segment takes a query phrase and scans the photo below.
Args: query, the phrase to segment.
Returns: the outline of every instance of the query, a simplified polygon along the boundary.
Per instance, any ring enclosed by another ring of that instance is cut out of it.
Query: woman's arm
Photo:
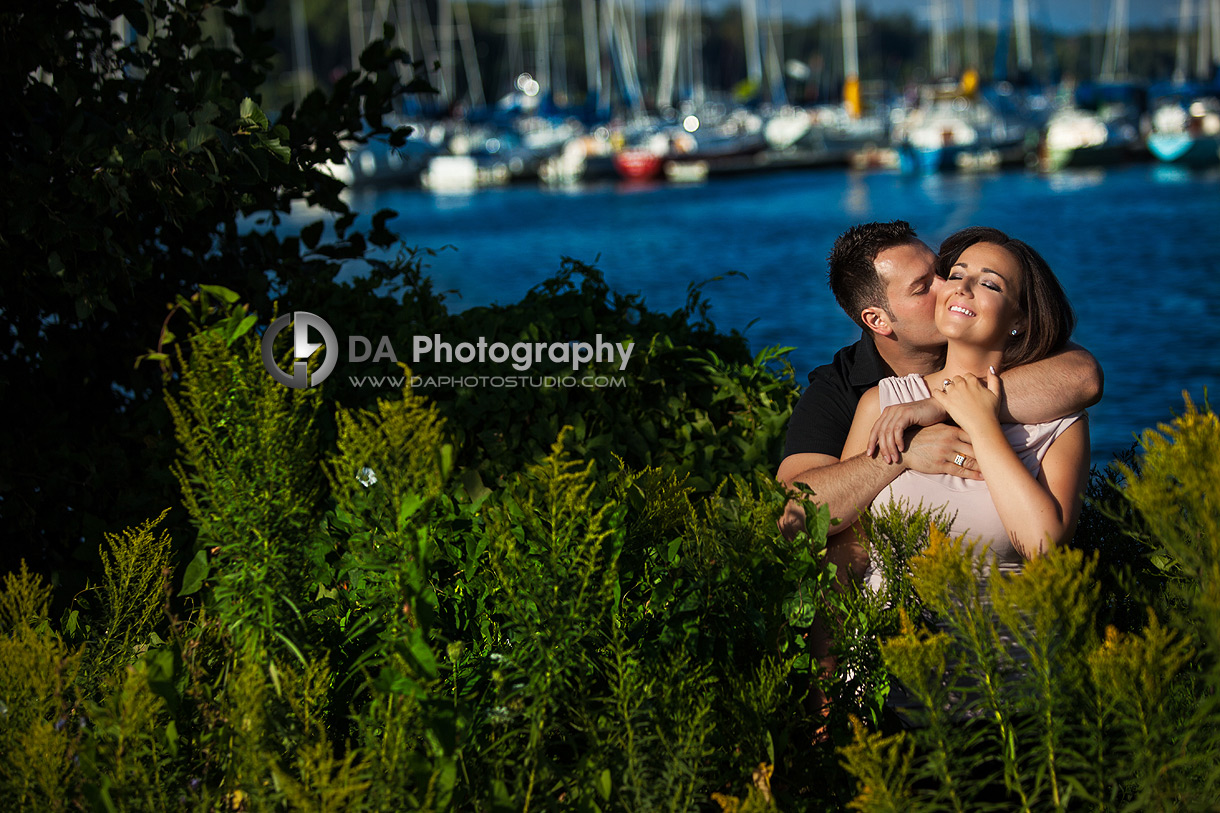
[[[1103,385],[1102,369],[1090,352],[1070,342],[1068,347],[1059,353],[1042,360],[1004,371],[998,418],[1004,423],[1043,423],[1089,408],[1101,399]],[[909,403],[892,405],[882,411],[872,430],[866,452],[871,455],[875,446],[881,459],[891,461],[904,449],[904,431],[914,425],[928,426],[944,421],[947,415],[934,398]]]
[[[1062,543],[1071,536],[1079,517],[1081,497],[1089,471],[1089,443],[1086,419],[1076,421],[1055,440],[1044,456],[1040,475],[1035,479],[1008,443],[997,416],[1000,383],[993,373],[985,384],[973,376],[957,377],[945,393],[934,391],[933,395],[971,435],[979,468],[988,484],[1000,518],[1016,549],[1027,559],[1033,558]]]

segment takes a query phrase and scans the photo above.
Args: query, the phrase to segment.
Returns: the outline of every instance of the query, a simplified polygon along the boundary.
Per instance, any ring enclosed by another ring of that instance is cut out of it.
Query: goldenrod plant
[[[1120,497],[1130,504],[1135,519],[1126,531],[1147,544],[1147,556],[1171,575],[1176,599],[1157,602],[1171,609],[1167,619],[1149,607],[1142,628],[1127,632],[1097,623],[1099,612],[1109,604],[1097,574],[1108,564],[1069,546],[1029,562],[1021,576],[987,575],[964,537],[952,541],[934,526],[926,549],[910,561],[910,578],[921,601],[934,615],[922,625],[905,616],[899,634],[880,643],[885,664],[911,700],[904,731],[888,734],[857,724],[853,742],[842,751],[846,767],[860,782],[852,807],[858,810],[1194,810],[1213,810],[1220,779],[1215,760],[1220,714],[1215,698],[1220,675],[1216,660],[1220,607],[1215,598],[1220,551],[1213,534],[1219,527],[1216,454],[1205,452],[1220,443],[1220,427],[1211,409],[1198,410],[1188,398],[1184,414],[1142,438],[1138,464],[1117,467],[1125,479]]]

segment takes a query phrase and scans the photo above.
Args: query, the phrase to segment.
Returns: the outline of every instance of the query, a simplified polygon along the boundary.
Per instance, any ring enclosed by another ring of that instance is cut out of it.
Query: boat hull
[[[648,180],[658,177],[662,171],[663,157],[654,153],[640,150],[625,150],[614,155],[613,160],[614,169],[620,177],[626,180]]]
[[[1148,136],[1147,145],[1150,151],[1158,160],[1167,163],[1199,168],[1220,165],[1220,135],[1194,135],[1187,133],[1153,133]]]
[[[1121,164],[1131,159],[1135,153],[1129,145],[1118,143],[1059,149],[1047,149],[1043,168],[1052,171],[1068,168],[1100,167]]]

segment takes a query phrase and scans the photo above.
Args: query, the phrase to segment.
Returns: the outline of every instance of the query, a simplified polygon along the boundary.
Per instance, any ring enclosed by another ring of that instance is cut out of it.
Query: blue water
[[[858,337],[858,331],[836,305],[825,283],[825,258],[836,236],[855,222],[907,219],[932,246],[961,226],[993,225],[1031,243],[1051,262],[1078,312],[1077,341],[1095,353],[1106,373],[1105,397],[1091,412],[1094,462],[1105,463],[1116,450],[1129,448],[1134,435],[1181,412],[1183,389],[1199,401],[1220,375],[1220,173],[1192,174],[1156,164],[1069,173],[1047,176],[1024,172],[915,178],[887,172],[813,171],[743,177],[690,186],[626,187],[612,184],[569,191],[516,187],[439,197],[411,189],[352,199],[358,210],[397,209],[407,245],[435,248],[452,245],[427,261],[438,289],[457,289],[451,308],[515,301],[558,268],[562,255],[597,264],[615,290],[641,293],[650,307],[669,311],[684,305],[688,284],[738,270],[749,278],[729,277],[704,287],[718,328],[743,331],[755,351],[770,345],[794,346],[790,359],[803,386],[806,372]]]

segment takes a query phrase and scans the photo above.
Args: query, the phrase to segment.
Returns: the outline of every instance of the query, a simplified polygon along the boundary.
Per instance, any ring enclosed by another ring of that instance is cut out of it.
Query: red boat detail
[[[655,178],[661,173],[663,157],[654,153],[643,150],[627,150],[614,154],[613,159],[614,167],[622,178],[630,180],[642,180]]]

